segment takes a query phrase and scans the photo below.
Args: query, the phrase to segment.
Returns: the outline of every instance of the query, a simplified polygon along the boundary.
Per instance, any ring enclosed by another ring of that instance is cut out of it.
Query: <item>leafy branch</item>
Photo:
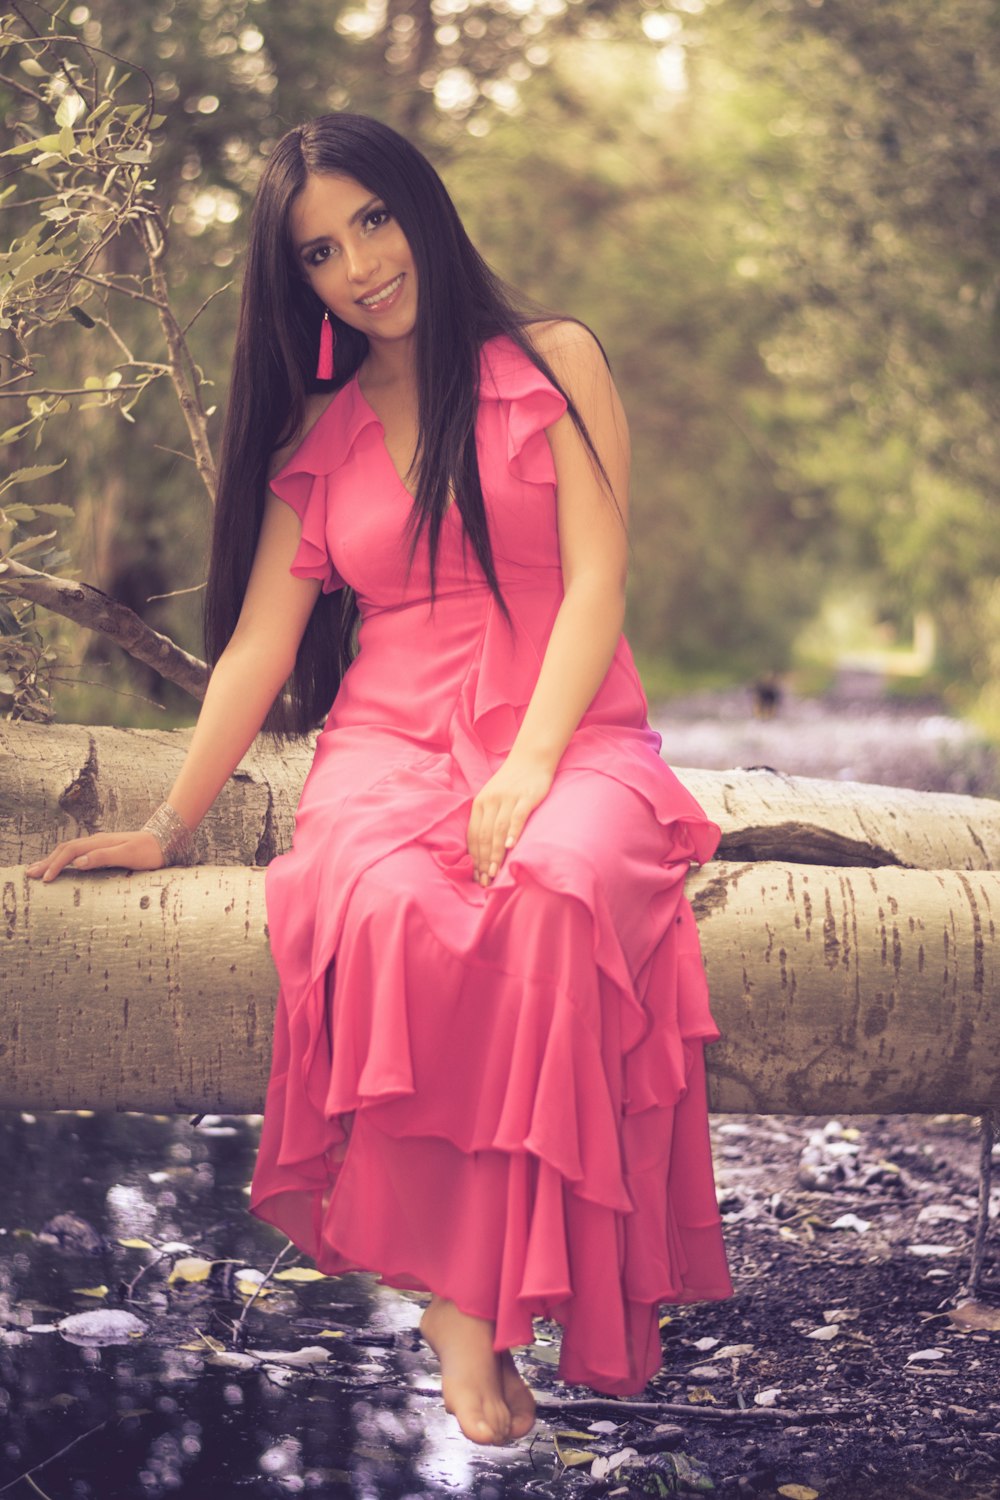
[[[0,432],[0,443],[11,444],[33,435],[36,450],[50,421],[72,411],[110,407],[128,421],[144,391],[157,380],[168,379],[183,415],[193,460],[209,498],[214,502],[216,479],[204,394],[208,381],[192,354],[186,336],[212,298],[208,297],[185,323],[173,308],[166,270],[169,213],[158,199],[151,169],[155,133],[165,118],[156,113],[153,81],[145,70],[60,27],[58,12],[41,11],[48,23],[39,31],[16,4],[0,18],[0,85],[21,112],[14,122],[15,144],[0,152],[0,199],[17,230],[0,259],[0,400],[20,403],[12,423]],[[50,542],[56,534],[20,535],[21,527],[41,515],[73,517],[70,506],[16,504],[0,509],[0,586],[10,600],[0,613],[0,699],[9,698],[6,717],[52,718],[46,683],[55,653],[44,651],[32,627],[32,606],[38,604],[112,637],[122,648],[197,695],[203,667],[183,652],[161,650],[162,639],[123,605],[109,612],[103,592],[53,577],[52,569],[70,560],[65,552],[43,554],[37,570],[14,561]],[[47,376],[56,330],[64,340],[67,324],[76,338],[90,339],[87,365],[101,371],[67,383]],[[121,310],[154,312],[162,358],[137,358],[122,330]],[[44,478],[61,465],[19,468],[0,489],[0,499],[9,485]]]

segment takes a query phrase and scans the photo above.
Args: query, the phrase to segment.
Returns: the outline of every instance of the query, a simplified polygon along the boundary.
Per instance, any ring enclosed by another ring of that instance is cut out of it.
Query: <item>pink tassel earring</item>
[[[319,353],[316,375],[317,380],[331,380],[334,375],[334,360],[335,334],[330,316],[329,309],[325,309],[321,327]]]

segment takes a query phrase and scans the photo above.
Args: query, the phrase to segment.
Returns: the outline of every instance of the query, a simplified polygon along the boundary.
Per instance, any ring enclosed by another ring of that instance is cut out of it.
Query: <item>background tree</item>
[[[997,491],[992,458],[996,393],[997,35],[986,0],[818,4],[813,0],[679,0],[659,8],[628,0],[538,0],[531,6],[451,0],[279,7],[275,0],[163,0],[142,8],[106,0],[47,12],[23,2],[7,14],[4,101],[8,131],[25,145],[52,131],[63,88],[56,63],[102,49],[142,64],[161,120],[142,180],[153,181],[167,242],[161,265],[187,346],[210,450],[222,406],[246,211],[266,152],[289,124],[327,108],[371,111],[415,137],[441,170],[474,237],[497,269],[547,305],[588,319],[608,349],[627,405],[635,450],[628,636],[658,681],[740,676],[791,664],[802,628],[832,595],[849,595],[904,636],[921,609],[939,624],[939,676],[955,703],[998,715]],[[102,385],[48,425],[32,462],[63,465],[35,486],[41,502],[68,503],[64,563],[178,644],[181,687],[150,664],[140,670],[105,637],[46,615],[34,620],[39,647],[99,669],[107,688],[58,696],[63,716],[120,722],[191,721],[189,662],[201,650],[192,598],[204,579],[209,490],[194,471],[191,429],[167,380],[162,328],[138,298],[117,308],[116,332],[145,373],[141,392],[113,393],[105,328],[82,329],[65,307],[44,348],[46,388]],[[54,236],[52,162],[31,167],[34,147],[7,181],[11,233]],[[102,275],[146,276],[142,244],[130,231],[101,246]],[[134,66],[118,87],[116,109],[148,99],[142,71]],[[79,39],[42,50],[26,38],[46,29]],[[27,430],[11,450],[11,467],[24,467]],[[53,83],[24,74],[25,49]]]

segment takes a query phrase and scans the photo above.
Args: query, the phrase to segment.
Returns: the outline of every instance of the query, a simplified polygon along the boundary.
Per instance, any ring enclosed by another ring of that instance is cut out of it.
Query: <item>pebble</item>
[[[682,1440],[685,1436],[685,1429],[676,1423],[664,1423],[655,1425],[650,1436],[655,1439],[663,1446],[668,1447]]]

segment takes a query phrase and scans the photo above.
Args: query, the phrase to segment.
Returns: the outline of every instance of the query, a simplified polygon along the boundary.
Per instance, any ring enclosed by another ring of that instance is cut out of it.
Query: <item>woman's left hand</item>
[[[509,757],[488,780],[473,799],[467,837],[476,880],[485,886],[496,875],[506,851],[516,842],[531,812],[547,795],[554,779],[554,771],[534,761],[518,760]]]

